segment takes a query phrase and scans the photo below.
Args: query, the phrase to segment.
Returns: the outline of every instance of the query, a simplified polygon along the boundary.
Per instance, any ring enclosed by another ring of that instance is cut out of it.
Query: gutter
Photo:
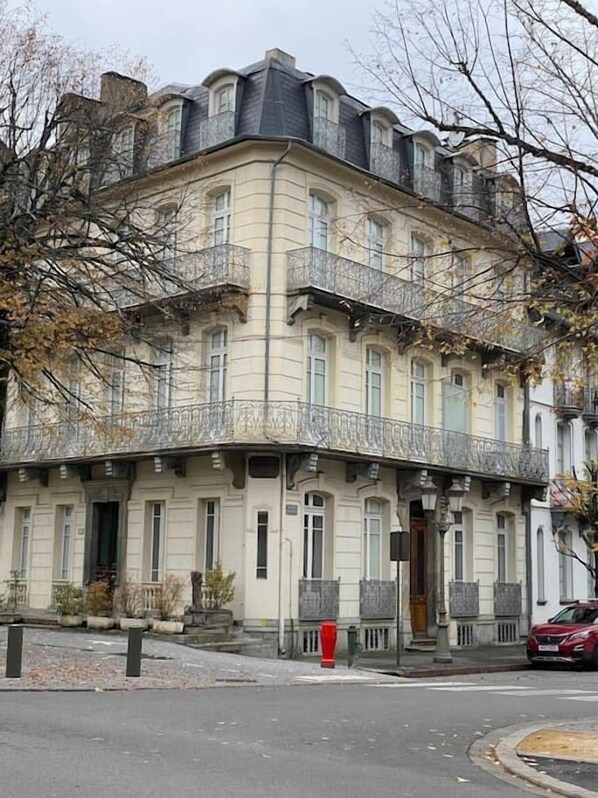
[[[528,632],[532,624],[532,605],[533,601],[532,556],[531,546],[532,542],[532,535],[531,500],[526,500],[522,502],[522,509],[525,519],[525,554],[526,576],[526,606],[527,626]],[[530,392],[529,381],[526,379],[524,386],[524,405],[522,421],[522,436],[524,445],[531,446],[530,431]],[[523,491],[523,486],[519,489]]]

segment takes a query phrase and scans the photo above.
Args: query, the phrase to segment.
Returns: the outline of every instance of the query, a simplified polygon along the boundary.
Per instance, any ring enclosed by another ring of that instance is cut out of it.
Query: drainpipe
[[[531,500],[522,502],[522,508],[525,518],[525,541],[526,563],[526,591],[527,623],[528,631],[531,627],[532,619],[533,586],[532,575],[532,550],[531,552],[532,537]],[[531,446],[530,433],[530,390],[528,378],[524,385],[524,405],[522,423],[522,435],[524,445]]]
[[[271,303],[272,269],[273,232],[274,224],[274,200],[275,194],[276,172],[278,167],[290,152],[292,146],[292,142],[288,140],[286,150],[272,163],[270,181],[269,213],[266,258],[266,298],[265,319],[264,382],[264,402],[269,401],[270,381],[270,351],[271,329]]]
[[[286,495],[286,455],[282,451],[280,459],[280,502],[279,525],[278,573],[278,645],[279,655],[283,656],[286,654],[285,643],[285,628],[283,586],[282,570],[283,568],[283,549],[285,537],[284,526]]]

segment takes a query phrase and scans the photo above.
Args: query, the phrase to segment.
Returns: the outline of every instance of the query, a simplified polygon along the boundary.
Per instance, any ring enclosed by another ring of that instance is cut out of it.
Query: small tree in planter
[[[147,629],[149,626],[149,621],[143,617],[143,589],[140,583],[133,580],[128,576],[121,584],[117,590],[118,605],[120,614],[120,629],[125,630],[132,628],[138,628]]]
[[[208,570],[205,574],[204,582],[207,599],[211,609],[219,610],[232,601],[235,593],[234,582],[236,574],[232,572],[224,575],[219,561],[212,570]]]
[[[58,620],[59,625],[67,627],[74,627],[81,626],[83,622],[83,618],[81,614],[81,610],[83,599],[83,589],[71,583],[65,583],[57,587],[55,593],[55,606],[59,617]]]
[[[154,619],[152,626],[153,630],[158,633],[169,634],[182,633],[184,626],[182,621],[173,619],[181,604],[181,600],[185,589],[185,580],[181,577],[171,573],[167,573],[162,583],[156,591],[155,604],[155,608],[159,615],[159,619]]]
[[[111,629],[114,625],[115,621],[112,617],[113,597],[109,583],[104,580],[97,580],[89,585],[86,591],[85,598],[85,609],[87,613],[87,627],[94,629]]]

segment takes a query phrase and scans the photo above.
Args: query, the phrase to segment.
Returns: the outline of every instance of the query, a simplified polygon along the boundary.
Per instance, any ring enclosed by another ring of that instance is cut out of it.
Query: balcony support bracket
[[[543,502],[546,502],[548,486],[544,485],[539,486],[535,485],[525,485],[521,487],[521,501],[522,505],[526,505],[532,500]]]
[[[186,462],[185,458],[170,457],[162,456],[154,456],[154,469],[155,473],[162,474],[168,471],[172,471],[176,477],[186,477]]]
[[[399,499],[404,500],[408,499],[414,489],[421,489],[426,483],[428,479],[428,469],[413,471],[397,471],[397,492]]]
[[[229,453],[218,450],[211,453],[213,470],[222,471],[229,469],[232,473],[232,486],[238,489],[244,489],[246,482],[246,462],[244,453],[228,452]]]
[[[494,496],[498,499],[505,499],[509,497],[511,489],[511,483],[507,481],[503,482],[486,482],[482,483],[482,499],[488,499]]]
[[[83,480],[91,480],[91,466],[83,464],[60,464],[59,471],[60,479],[64,480],[68,479],[79,478]]]
[[[355,482],[358,476],[360,476],[368,480],[375,481],[379,478],[380,463],[376,462],[365,462],[347,462],[346,467],[346,481],[349,483]]]
[[[105,473],[108,478],[121,479],[128,478],[131,474],[131,468],[132,464],[128,461],[120,460],[115,461],[113,460],[105,460]]]
[[[19,482],[23,483],[38,480],[41,486],[48,487],[48,469],[38,468],[19,468],[18,475]]]
[[[314,303],[314,299],[312,294],[302,294],[289,300],[288,305],[287,323],[290,327],[294,325],[300,313],[308,310],[312,308]]]
[[[287,490],[296,490],[296,476],[299,471],[305,471],[309,473],[316,474],[318,465],[318,454],[315,452],[305,454],[291,454],[287,456],[286,477],[286,486]]]

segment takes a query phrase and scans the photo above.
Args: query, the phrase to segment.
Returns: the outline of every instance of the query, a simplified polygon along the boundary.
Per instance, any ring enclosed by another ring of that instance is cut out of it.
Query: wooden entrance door
[[[427,572],[427,525],[425,519],[413,517],[410,520],[410,611],[413,636],[418,637],[425,637],[427,633],[428,604],[427,599],[427,589],[428,585]]]

